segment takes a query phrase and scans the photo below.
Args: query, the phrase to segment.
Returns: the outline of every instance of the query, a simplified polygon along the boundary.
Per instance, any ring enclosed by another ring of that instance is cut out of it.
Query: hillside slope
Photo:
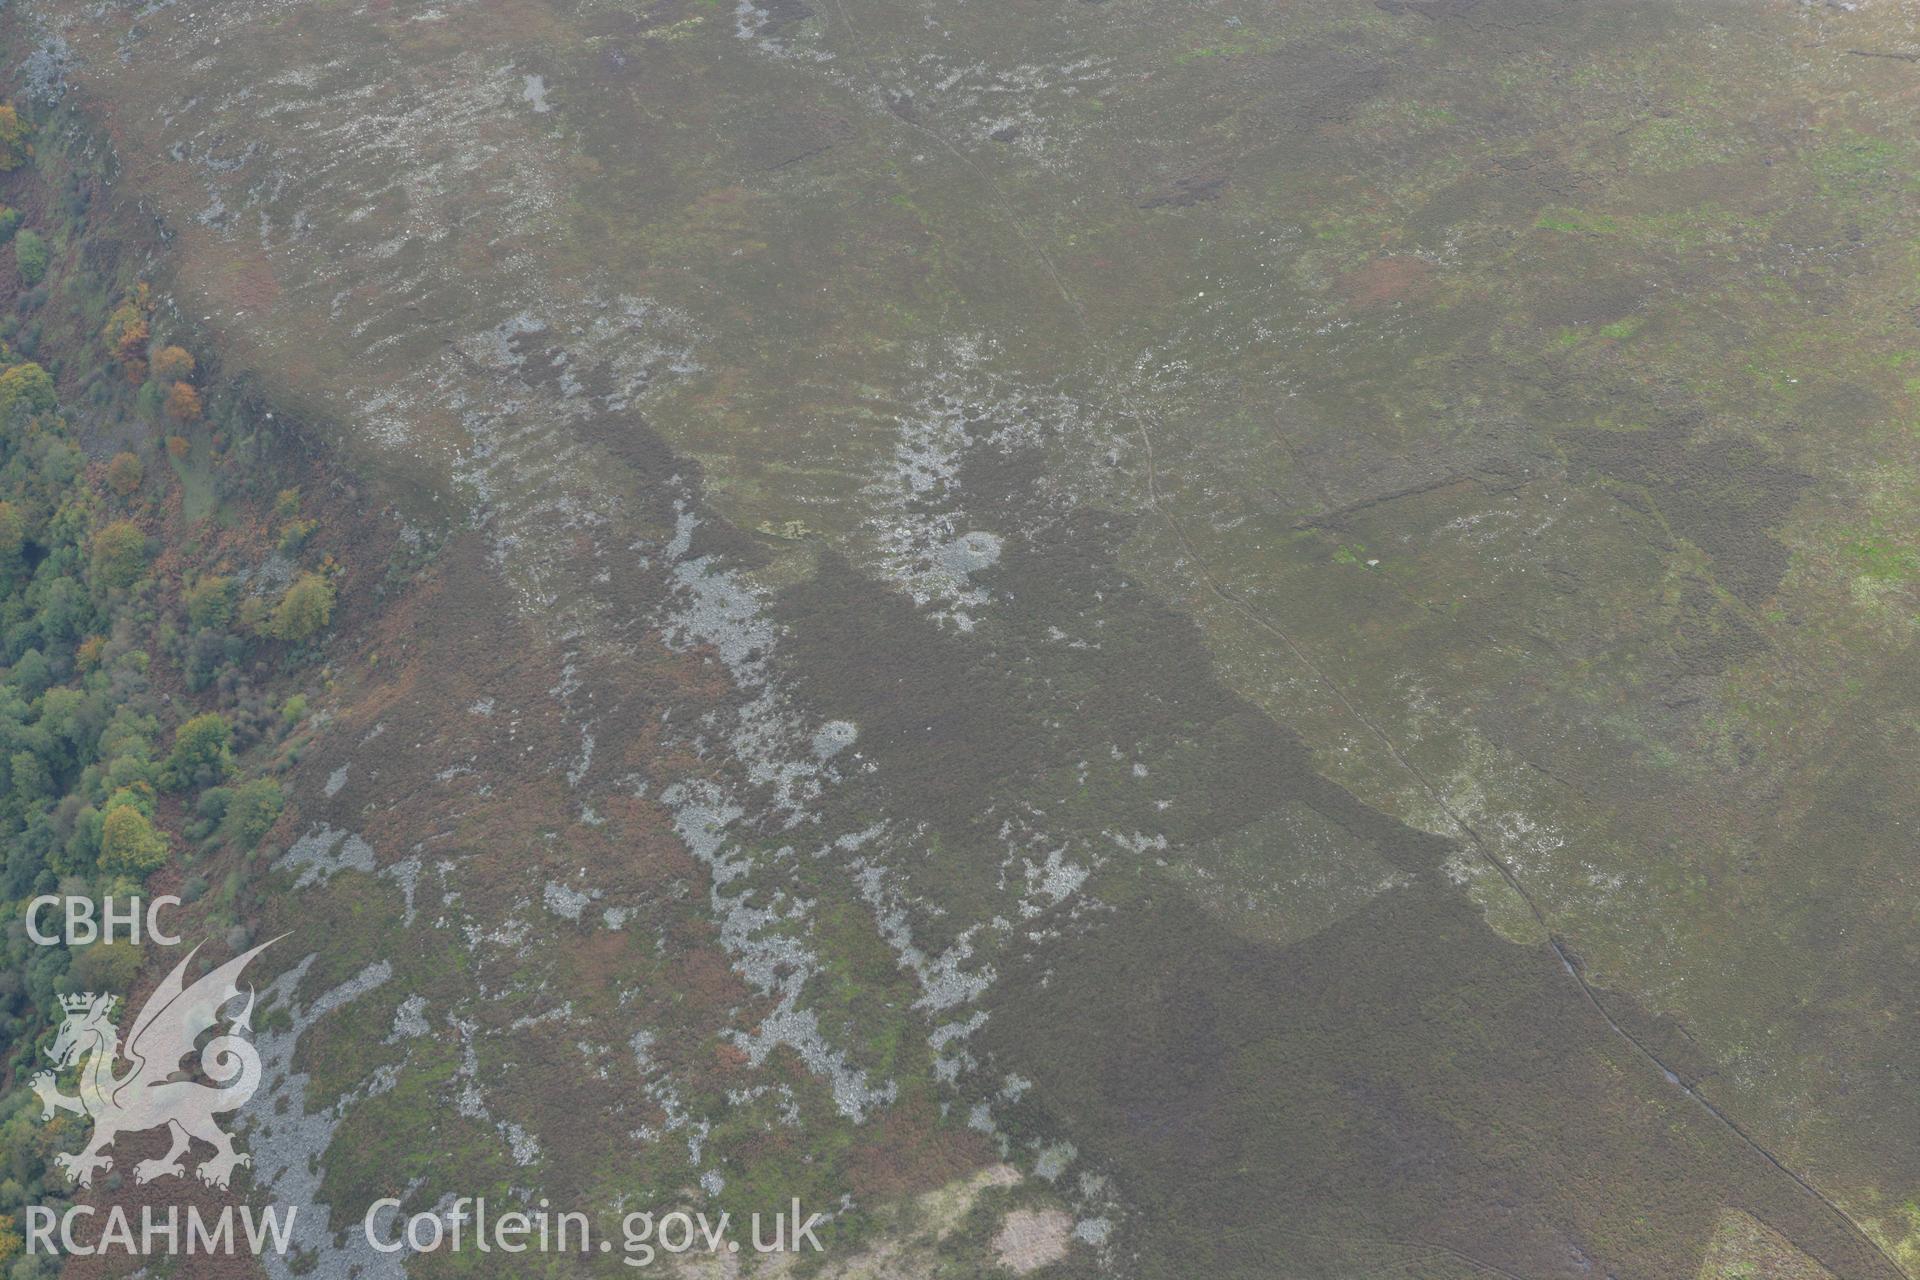
[[[18,99],[42,130],[98,131],[113,218],[154,229],[151,261],[118,268],[108,310],[137,289],[198,355],[204,390],[297,460],[262,461],[252,520],[336,584],[338,609],[274,678],[309,699],[258,870],[198,925],[281,934],[259,1022],[267,1085],[242,1118],[253,1167],[234,1194],[311,1208],[269,1275],[490,1275],[485,1257],[374,1255],[357,1226],[380,1196],[429,1210],[456,1197],[831,1214],[800,1274],[1301,1277],[1920,1276],[1915,808],[1920,462],[1914,445],[1919,37],[1900,5],[1536,2],[891,4],[438,0],[121,6],[23,0],[2,13]],[[129,443],[152,453],[157,391],[69,416],[100,463]],[[183,455],[173,536],[220,526],[191,462]],[[98,332],[75,323],[62,388],[115,368]],[[621,1258],[545,1255],[524,1274],[624,1274]],[[281,644],[264,614],[235,633]]]

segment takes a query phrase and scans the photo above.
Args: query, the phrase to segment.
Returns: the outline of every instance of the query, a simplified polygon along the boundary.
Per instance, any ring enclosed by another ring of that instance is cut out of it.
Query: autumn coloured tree
[[[303,574],[291,584],[276,608],[269,622],[269,632],[277,638],[296,643],[309,639],[329,623],[334,596],[332,584],[322,575],[310,572]]]
[[[149,303],[147,286],[143,283],[131,290],[123,301],[109,316],[102,333],[103,339],[132,383],[138,384],[146,380],[148,370],[145,354],[150,334],[147,314]]]
[[[195,387],[186,382],[176,381],[167,394],[164,407],[168,417],[178,423],[187,423],[199,419],[203,410],[201,398]]]
[[[115,493],[123,497],[129,496],[139,488],[144,476],[144,469],[140,459],[133,453],[124,451],[115,455],[106,468],[105,478],[108,485]]]
[[[103,867],[111,871],[144,874],[165,862],[168,852],[167,840],[134,804],[128,802],[109,809],[101,826],[100,859]]]
[[[163,381],[174,381],[190,379],[196,371],[196,363],[193,356],[183,348],[176,345],[167,345],[158,349],[150,356],[150,368],[152,376]]]
[[[289,518],[270,518],[273,470],[241,471],[250,459],[232,459],[233,486],[220,492],[243,541],[206,543],[175,521],[132,519],[129,506],[151,493],[144,446],[90,465],[77,426],[115,398],[104,394],[62,413],[53,376],[0,343],[0,694],[0,920],[17,919],[30,896],[50,890],[91,898],[136,892],[188,846],[217,857],[252,849],[280,821],[286,798],[268,772],[282,759],[274,748],[305,718],[298,690],[283,678],[301,669],[302,652],[275,653],[272,667],[257,662],[274,621],[288,637],[324,636],[333,600],[325,574],[253,597],[222,569],[235,560],[256,561],[270,532],[285,540]],[[133,947],[40,947],[16,930],[0,932],[11,983],[0,982],[0,1041],[13,1073],[0,1072],[0,1274],[19,1280],[53,1274],[36,1258],[22,1264],[5,1224],[57,1184],[47,1161],[73,1135],[42,1124],[20,1067],[35,1060],[63,1016],[59,996],[77,990],[125,990],[140,961]],[[134,377],[138,415],[174,436],[173,451],[191,456],[185,433],[162,416],[170,388],[197,376],[188,358],[151,338],[146,294],[135,289],[100,331],[104,344],[86,353],[50,320],[44,334],[31,309],[45,299],[0,300],[0,318],[23,349],[59,355],[63,378],[96,393],[98,372],[117,367]],[[33,209],[59,209],[63,231],[79,228],[52,192],[34,193]],[[98,286],[98,277],[74,254],[75,285]],[[18,231],[0,206],[0,254]],[[191,901],[207,883],[190,875],[177,891]],[[149,352],[172,378],[148,378]],[[115,424],[89,423],[102,436]]]

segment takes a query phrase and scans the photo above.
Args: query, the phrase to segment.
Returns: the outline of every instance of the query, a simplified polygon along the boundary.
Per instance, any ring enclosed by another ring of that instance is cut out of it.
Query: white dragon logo
[[[213,1146],[217,1154],[199,1165],[196,1175],[210,1187],[227,1188],[235,1166],[250,1166],[251,1158],[234,1150],[232,1140],[212,1117],[239,1109],[254,1095],[263,1075],[256,1048],[238,1034],[249,1029],[255,994],[249,989],[245,1008],[200,1052],[199,1067],[216,1086],[176,1076],[199,1036],[218,1022],[220,1010],[241,993],[236,984],[242,969],[276,938],[239,956],[186,987],[182,978],[198,946],[158,985],[135,1019],[124,1046],[129,1069],[115,1073],[120,1043],[117,1024],[110,1016],[116,997],[91,993],[61,998],[67,1015],[48,1054],[61,1070],[84,1060],[76,1098],[59,1093],[52,1071],[40,1071],[30,1084],[42,1101],[44,1120],[61,1110],[88,1115],[94,1122],[93,1136],[84,1151],[54,1156],[71,1183],[89,1187],[96,1171],[112,1169],[112,1159],[104,1153],[118,1135],[165,1126],[171,1131],[172,1148],[160,1159],[139,1161],[133,1172],[139,1184],[164,1176],[185,1176],[181,1159],[195,1138]]]

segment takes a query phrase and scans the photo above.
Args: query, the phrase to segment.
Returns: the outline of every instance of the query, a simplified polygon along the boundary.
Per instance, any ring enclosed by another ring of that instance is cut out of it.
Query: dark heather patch
[[[1222,933],[1176,889],[1143,898],[1105,926],[1005,977],[1003,999],[978,1042],[1001,1068],[1037,1081],[1013,1123],[1017,1131],[1068,1131],[1090,1164],[1114,1169],[1138,1217],[1123,1243],[1145,1277],[1339,1276],[1400,1251],[1410,1274],[1445,1274],[1463,1261],[1529,1278],[1671,1280],[1678,1260],[1699,1258],[1722,1206],[1746,1208],[1842,1277],[1895,1277],[1842,1222],[1660,1076],[1592,1011],[1546,947],[1520,948],[1496,938],[1459,893],[1430,876],[1293,947],[1267,947]]]
[[[1248,60],[1249,70],[1231,72],[1235,79],[1249,80],[1248,88],[1261,88],[1268,96],[1263,109],[1295,124],[1321,127],[1346,124],[1368,104],[1387,90],[1394,77],[1388,64],[1318,41],[1294,43],[1273,53]]]
[[[1645,290],[1632,281],[1606,281],[1606,267],[1596,256],[1595,262],[1584,274],[1580,286],[1573,288],[1558,287],[1542,291],[1532,305],[1533,313],[1542,325],[1555,328],[1570,326],[1602,326],[1624,319],[1639,310],[1645,298]]]
[[[1667,683],[1678,684],[1692,677],[1717,676],[1733,664],[1766,650],[1765,638],[1735,612],[1727,607],[1702,584],[1696,584],[1683,595],[1669,642],[1674,660]]]
[[[853,720],[860,728],[861,750],[881,763],[881,782],[904,811],[923,817],[950,835],[963,835],[986,820],[985,810],[996,791],[1030,769],[1041,757],[1044,740],[1008,675],[1019,659],[986,643],[970,643],[940,631],[921,618],[907,598],[858,573],[839,556],[825,556],[815,577],[779,597],[775,614],[790,632],[785,648],[801,695],[823,714]]]
[[[1773,984],[1751,1010],[1761,1037],[1825,1047],[1818,1060],[1833,1099],[1827,1120],[1864,1164],[1883,1171],[1884,1186],[1920,1184],[1920,1092],[1914,1081],[1913,993],[1920,990],[1920,947],[1909,900],[1890,890],[1911,876],[1913,845],[1886,833],[1911,825],[1914,745],[1920,736],[1911,708],[1920,700],[1920,649],[1910,646],[1855,695],[1821,752],[1831,762],[1787,801],[1801,812],[1757,849],[1729,889],[1729,913],[1738,925],[1729,970],[1772,974]]]
[[[1018,635],[1017,648],[1031,656],[1023,668],[1033,696],[1062,718],[1062,747],[1084,753],[1101,754],[1110,743],[1152,761],[1182,801],[1164,814],[1152,809],[1151,794],[1137,787],[1103,795],[1088,818],[1113,826],[1165,831],[1175,842],[1198,841],[1248,825],[1288,798],[1301,797],[1315,781],[1307,751],[1296,735],[1232,693],[1216,680],[1196,626],[1134,584],[1112,558],[1133,522],[1107,513],[1088,510],[1009,545],[1001,565],[985,578],[1019,606],[1008,612],[1003,625]],[[1076,648],[1048,637],[1056,625],[1098,641],[1098,647]]]
[[[605,448],[613,464],[629,472],[620,485],[631,511],[649,521],[671,529],[679,514],[673,503],[679,492],[701,493],[704,473],[697,461],[676,454],[649,424],[633,412],[607,412],[588,417],[575,428],[581,440]],[[700,514],[688,552],[694,556],[719,556],[734,568],[754,568],[766,563],[767,550],[749,534],[704,510]]]
[[[1611,479],[1643,489],[1667,525],[1711,556],[1718,583],[1750,606],[1764,601],[1778,585],[1789,563],[1789,551],[1773,536],[1810,480],[1808,476],[1769,460],[1757,444],[1743,440],[1713,439],[1694,444],[1683,425],[1628,432],[1581,431],[1570,438],[1575,460]]]

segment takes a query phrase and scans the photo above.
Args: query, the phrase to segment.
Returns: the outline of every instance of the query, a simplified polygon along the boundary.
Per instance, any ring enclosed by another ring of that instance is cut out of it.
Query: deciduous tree
[[[16,109],[10,104],[0,105],[0,172],[8,172],[18,167],[31,155],[32,149],[28,140],[28,129],[26,123],[21,120]]]
[[[105,870],[143,875],[164,863],[169,852],[166,839],[138,809],[130,803],[111,808],[105,816],[101,829],[100,860]]]
[[[189,382],[175,381],[167,394],[164,407],[167,417],[176,422],[187,423],[198,419],[202,412],[201,396]]]
[[[183,348],[176,345],[168,345],[160,348],[151,355],[150,364],[152,376],[164,380],[189,380],[196,371],[196,363],[193,356]]]
[[[95,583],[111,588],[126,587],[138,580],[145,568],[147,560],[146,539],[137,526],[126,520],[119,520],[106,525],[94,537],[92,552],[92,576]]]
[[[32,230],[22,230],[15,236],[14,245],[16,262],[21,280],[28,286],[38,285],[45,276],[50,256],[44,239]]]
[[[168,788],[177,790],[211,785],[223,779],[231,766],[232,726],[222,715],[210,712],[193,717],[181,725],[163,767],[162,782]]]
[[[144,382],[147,376],[145,353],[150,331],[146,313],[148,302],[147,286],[143,283],[135,288],[109,316],[102,333],[103,339],[133,384]]]
[[[26,533],[25,521],[18,508],[11,502],[0,500],[0,572],[8,571],[16,566],[24,548]]]
[[[270,632],[278,638],[296,643],[306,640],[325,628],[329,621],[334,597],[333,586],[323,575],[305,572],[292,584],[283,596],[270,620]]]
[[[52,410],[56,403],[54,384],[47,372],[37,363],[23,362],[0,372],[0,421],[4,421],[21,405],[30,413],[44,413]]]
[[[143,464],[136,454],[124,451],[115,455],[108,465],[106,471],[106,482],[114,492],[124,497],[130,495],[138,489],[144,476]]]

